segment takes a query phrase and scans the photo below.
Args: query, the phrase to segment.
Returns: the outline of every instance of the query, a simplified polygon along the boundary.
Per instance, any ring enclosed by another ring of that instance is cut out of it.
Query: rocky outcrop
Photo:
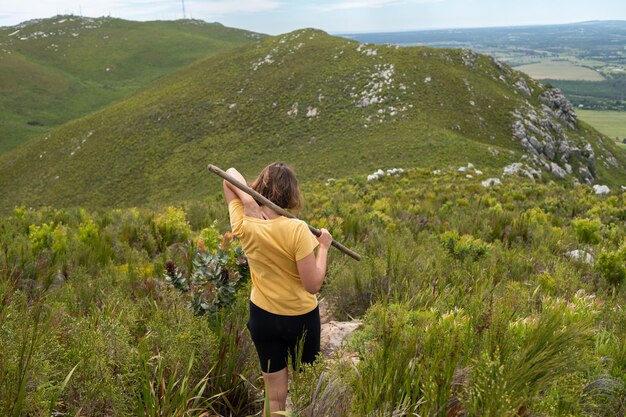
[[[527,101],[526,106],[513,112],[514,120],[512,128],[512,136],[514,140],[518,141],[528,155],[526,164],[533,169],[539,169],[553,174],[556,178],[563,179],[574,174],[588,184],[594,183],[596,172],[596,159],[591,143],[584,142],[582,149],[568,136],[567,132],[572,132],[578,129],[577,117],[571,105],[558,89],[548,88],[538,96],[542,104],[540,108],[533,107]],[[526,168],[522,174],[530,177],[536,175]],[[521,90],[525,90],[524,85],[520,83],[517,87]],[[576,173],[573,166],[578,166]]]
[[[503,169],[503,175],[516,176],[523,176],[527,177],[532,180],[541,176],[541,171],[535,169],[527,165],[517,162],[519,163],[514,163],[507,166]]]
[[[469,68],[474,68],[476,64],[478,56],[478,54],[472,50],[470,49],[462,49],[461,53],[461,57],[463,64],[464,65]]]
[[[578,129],[577,117],[570,102],[563,95],[559,89],[555,88],[548,88],[538,97],[547,108],[546,111],[552,111],[555,117],[567,125],[569,129],[574,130]]]
[[[515,85],[519,91],[520,91],[527,96],[531,96],[532,94],[532,90],[528,85],[525,79],[522,76],[515,84]]]

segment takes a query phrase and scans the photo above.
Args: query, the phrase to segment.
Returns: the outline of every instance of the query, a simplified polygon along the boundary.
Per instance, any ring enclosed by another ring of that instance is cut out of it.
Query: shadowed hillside
[[[472,162],[487,174],[501,175],[504,167],[537,180],[559,178],[591,183],[623,184],[626,178],[626,160],[611,140],[578,121],[569,103],[557,90],[549,89],[487,56],[459,50],[364,45],[314,30],[302,30],[264,40],[256,45],[213,56],[166,77],[156,85],[124,101],[62,127],[0,157],[0,189],[4,209],[16,204],[39,205],[131,206],[201,198],[218,189],[219,183],[204,170],[209,162],[226,167],[234,164],[250,176],[270,161],[283,159],[291,162],[303,178],[324,180],[387,167],[456,167]]]
[[[48,19],[29,21],[13,27],[0,27],[0,154],[32,137],[128,96],[151,81],[208,55],[255,41],[263,35],[225,27],[219,24],[193,20],[137,22],[111,18],[86,18],[74,16],[59,16]]]

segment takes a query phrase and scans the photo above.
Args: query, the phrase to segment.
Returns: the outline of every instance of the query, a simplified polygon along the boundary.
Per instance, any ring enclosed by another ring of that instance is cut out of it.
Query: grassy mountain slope
[[[458,50],[363,45],[314,30],[303,30],[261,41],[256,45],[210,57],[168,76],[158,84],[126,100],[64,126],[0,157],[0,192],[4,209],[16,204],[108,206],[141,205],[199,198],[219,189],[219,181],[204,170],[209,162],[225,167],[234,165],[250,176],[272,160],[289,160],[303,179],[319,180],[369,172],[379,168],[404,167],[456,167],[472,162],[487,174],[500,175],[504,166],[516,161],[545,171],[550,162],[529,152],[528,143],[519,139],[520,124],[543,144],[546,133],[555,137],[551,147],[557,146],[555,164],[570,169],[580,178],[578,169],[588,169],[599,179],[613,184],[626,182],[626,159],[610,139],[583,125],[562,117],[574,117],[563,108],[552,108],[540,96],[546,93],[541,85],[486,56]]]
[[[193,20],[137,22],[111,18],[96,19],[71,16],[58,16],[53,18],[26,22],[13,27],[0,27],[0,154],[33,136],[47,131],[68,121],[85,115],[129,95],[156,78],[193,62],[208,55],[255,41],[262,36],[251,32]]]

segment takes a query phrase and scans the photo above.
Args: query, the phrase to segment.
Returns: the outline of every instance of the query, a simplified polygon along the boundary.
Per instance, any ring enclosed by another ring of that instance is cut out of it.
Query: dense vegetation
[[[117,207],[165,203],[191,199],[219,188],[207,175],[199,175],[209,162],[223,166],[236,165],[249,176],[276,158],[290,161],[304,178],[323,180],[333,176],[348,176],[375,169],[383,161],[391,166],[457,166],[472,161],[497,169],[529,157],[513,134],[513,126],[521,118],[542,118],[544,104],[539,98],[546,88],[520,73],[472,51],[363,45],[310,29],[270,38],[251,46],[207,58],[160,80],[159,84],[85,118],[75,120],[0,157],[0,209],[10,210],[12,205],[70,207]],[[553,116],[566,110],[561,108],[543,123],[566,135],[569,145],[595,152],[598,180],[613,186],[626,182],[626,157],[610,140],[585,125],[572,129]]]
[[[475,169],[468,172],[410,169],[399,175],[368,181],[363,176],[303,184],[307,203],[301,216],[364,255],[360,264],[334,251],[322,296],[330,301],[335,318],[362,317],[364,324],[345,349],[356,362],[340,358],[320,362],[292,379],[291,391],[295,415],[364,416],[412,415],[435,416],[623,416],[626,387],[626,314],[623,308],[626,255],[626,208],[624,191],[597,196],[590,187],[507,178],[500,185],[484,188]],[[179,416],[188,408],[202,409],[188,414],[250,415],[260,409],[262,394],[255,354],[246,331],[246,265],[227,230],[227,210],[220,198],[155,210],[17,209],[0,219],[0,415]]]
[[[559,88],[566,93],[573,105],[577,106],[581,105],[586,109],[602,109],[618,111],[626,111],[626,75],[620,74],[614,74],[604,81],[576,81],[554,80],[544,80],[549,83]]]
[[[259,34],[195,20],[136,22],[113,18],[87,18],[75,16],[58,16],[51,18],[25,22],[20,25],[0,28],[0,154],[35,136],[40,135],[71,120],[81,117],[131,95],[159,77],[207,56],[253,42],[261,38]]]
[[[208,222],[209,211],[187,211],[171,208],[156,213],[135,209],[90,213],[83,210],[28,210],[17,208],[12,216],[3,218],[0,224],[0,300],[0,414],[8,416],[43,415],[67,415],[101,416],[108,415],[181,416],[188,408],[201,407],[226,415],[241,415],[258,407],[251,392],[258,389],[254,357],[248,340],[243,337],[245,298],[239,297],[233,310],[219,311],[219,306],[232,304],[237,292],[247,281],[247,263],[229,235],[221,236]]]

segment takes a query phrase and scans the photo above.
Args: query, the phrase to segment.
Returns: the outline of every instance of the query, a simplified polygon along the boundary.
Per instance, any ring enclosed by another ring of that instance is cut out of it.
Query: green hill
[[[167,76],[148,89],[103,110],[67,124],[0,157],[0,193],[4,209],[17,204],[67,206],[135,206],[201,198],[219,189],[219,182],[205,171],[209,162],[225,167],[234,165],[250,176],[269,162],[280,159],[290,161],[303,179],[320,180],[370,172],[379,168],[407,167],[454,168],[472,163],[487,175],[502,176],[504,166],[539,180],[555,177],[614,185],[626,183],[626,157],[612,141],[578,120],[570,105],[557,90],[549,89],[491,58],[463,50],[364,45],[309,29],[263,40],[258,44],[212,56]]]
[[[262,37],[255,33],[225,27],[219,24],[193,20],[137,22],[111,18],[86,18],[74,16],[58,16],[48,19],[29,21],[13,27],[0,27],[0,154],[36,135],[41,134],[70,120],[81,117],[129,95],[162,75],[180,68],[208,55],[250,43]]]

